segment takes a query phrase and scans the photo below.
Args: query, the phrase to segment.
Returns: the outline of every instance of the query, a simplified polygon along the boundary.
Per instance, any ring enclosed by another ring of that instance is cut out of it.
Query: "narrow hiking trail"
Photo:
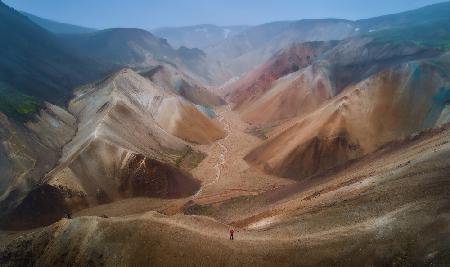
[[[226,154],[228,153],[228,149],[224,144],[224,143],[229,137],[231,133],[231,130],[229,122],[224,118],[224,113],[230,112],[232,107],[228,104],[224,111],[221,111],[221,112],[217,114],[218,118],[218,121],[224,126],[224,130],[226,135],[225,138],[221,139],[217,143],[221,152],[218,155],[216,164],[214,165],[215,173],[215,178],[210,182],[206,184],[201,186],[199,190],[194,194],[193,198],[197,198],[203,191],[203,189],[216,183],[219,181],[221,174],[221,170],[223,166],[226,162]]]

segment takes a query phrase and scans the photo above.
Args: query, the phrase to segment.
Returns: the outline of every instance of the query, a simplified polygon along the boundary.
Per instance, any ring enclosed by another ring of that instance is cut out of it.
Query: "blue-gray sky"
[[[183,26],[207,23],[219,25],[254,25],[272,21],[287,20],[296,20],[306,18],[337,18],[356,19],[365,18],[404,11],[443,1],[439,0],[2,0],[7,4],[19,10],[25,11],[41,17],[63,22],[101,29],[113,27],[135,27],[149,29],[166,26]]]

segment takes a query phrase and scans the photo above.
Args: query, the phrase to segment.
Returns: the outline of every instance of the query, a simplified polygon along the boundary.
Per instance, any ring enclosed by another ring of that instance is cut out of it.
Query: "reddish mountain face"
[[[432,48],[428,48],[411,43],[404,43],[400,44],[379,42],[369,37],[353,38],[342,41],[337,45],[328,48],[324,46],[314,50],[307,49],[302,45],[296,45],[285,51],[236,82],[229,87],[234,87],[229,94],[229,99],[236,103],[236,107],[244,120],[250,123],[264,124],[306,115],[312,112],[329,99],[339,94],[347,87],[355,84],[383,70],[414,59],[428,58],[438,56],[440,51]],[[299,66],[304,67],[288,75],[284,75],[294,70]],[[307,55],[302,57],[298,55]]]
[[[229,85],[224,89],[226,97],[228,100],[235,104],[235,109],[241,110],[267,92],[271,87],[273,82],[279,78],[296,71],[309,65],[321,54],[335,45],[335,42],[310,42],[308,43],[302,43],[293,45],[277,54],[268,61],[247,74],[236,82]]]
[[[270,173],[284,177],[299,179],[305,178],[371,152],[387,142],[405,137],[416,132],[440,124],[439,119],[446,110],[446,103],[448,99],[448,78],[446,74],[450,69],[450,63],[448,55],[437,59],[408,62],[373,75],[357,84],[348,87],[340,94],[325,103],[314,111],[287,123],[287,126],[281,126],[277,133],[245,156],[247,161]]]

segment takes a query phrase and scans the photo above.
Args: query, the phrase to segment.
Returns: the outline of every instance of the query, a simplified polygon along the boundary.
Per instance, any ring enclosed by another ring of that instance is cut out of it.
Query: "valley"
[[[73,263],[82,265],[90,263],[112,265],[158,263],[174,266],[180,265],[213,264],[219,262],[229,265],[255,264],[264,266],[285,265],[300,261],[307,266],[338,264],[382,264],[393,259],[398,262],[413,262],[420,256],[430,260],[447,256],[438,251],[448,251],[449,223],[447,193],[450,188],[448,161],[450,149],[450,130],[446,127],[380,150],[347,167],[300,184],[292,184],[252,197],[243,198],[226,192],[214,191],[213,186],[206,188],[202,194],[217,195],[227,193],[229,201],[215,197],[199,197],[197,202],[208,209],[198,209],[200,215],[165,215],[153,211],[131,214],[110,214],[104,219],[99,214],[120,210],[121,202],[114,203],[109,207],[71,219],[62,219],[52,226],[25,233],[5,232],[1,240],[16,240],[14,247],[8,246],[3,258],[7,257],[23,264],[35,258],[38,265]],[[236,240],[230,243],[226,236],[229,223],[237,228]],[[114,250],[112,239],[134,240],[119,250]],[[153,207],[147,205],[147,209],[157,209],[171,204],[154,203]],[[25,251],[30,251],[26,259],[18,255]],[[77,243],[69,243],[77,236],[83,236]],[[33,251],[29,246],[27,240],[33,240]],[[61,257],[65,251],[74,256]],[[349,258],[348,254],[357,253],[358,257]],[[419,237],[424,242],[417,243]],[[44,247],[45,251],[35,250]],[[369,202],[372,208],[366,208]],[[121,210],[130,210],[128,206]],[[374,255],[373,250],[380,252]],[[78,242],[85,245],[79,247]]]
[[[57,22],[13,9],[0,1],[0,26],[0,46],[3,50],[0,64],[0,266],[447,266],[450,262],[450,62],[449,1],[394,14],[358,20],[338,19],[303,19],[296,21],[277,21],[258,25],[163,27],[150,31],[136,28],[98,29]]]

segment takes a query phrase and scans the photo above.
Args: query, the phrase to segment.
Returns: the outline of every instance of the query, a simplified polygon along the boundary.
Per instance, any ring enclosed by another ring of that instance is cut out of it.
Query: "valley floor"
[[[227,137],[211,145],[197,146],[208,155],[192,173],[204,186],[196,195],[187,198],[172,200],[133,198],[91,208],[78,212],[73,219],[63,219],[50,226],[25,232],[2,232],[0,238],[0,266],[26,265],[49,266],[287,266],[415,266],[419,265],[444,266],[450,262],[450,125],[401,141],[391,143],[371,154],[323,174],[297,182],[264,174],[248,165],[242,157],[261,140],[244,132],[250,126],[241,121],[238,115],[226,106],[216,112],[217,118],[228,133]],[[235,241],[228,240],[228,229],[235,226]]]
[[[151,210],[155,210],[167,214],[174,214],[179,213],[187,203],[193,204],[210,205],[216,203],[220,203],[229,199],[250,196],[255,196],[270,190],[295,183],[291,180],[265,174],[249,165],[243,158],[251,149],[263,140],[245,132],[249,125],[241,120],[238,114],[227,105],[220,107],[215,111],[218,115],[216,119],[224,128],[227,133],[226,137],[209,145],[196,145],[197,148],[208,155],[192,172],[195,178],[201,181],[202,187],[196,194],[190,197],[178,199],[136,198],[125,199],[79,211],[73,216],[99,216],[103,215],[110,216],[122,216],[140,213]]]

